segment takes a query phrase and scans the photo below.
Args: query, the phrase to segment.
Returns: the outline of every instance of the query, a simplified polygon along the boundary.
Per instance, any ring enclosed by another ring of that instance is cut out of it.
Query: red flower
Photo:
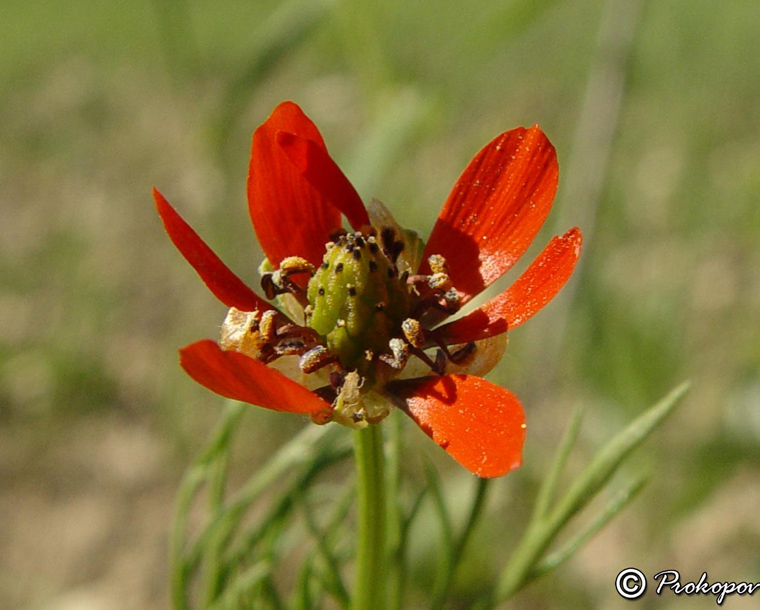
[[[181,365],[192,378],[217,394],[274,410],[311,415],[318,424],[333,420],[355,427],[379,422],[394,404],[403,410],[437,443],[466,468],[481,477],[500,476],[519,466],[525,432],[524,413],[514,394],[477,376],[491,369],[505,348],[505,333],[529,319],[555,296],[570,276],[580,253],[581,233],[576,227],[554,238],[510,288],[463,317],[447,322],[447,318],[511,268],[531,244],[550,210],[557,186],[558,168],[554,148],[537,126],[505,132],[486,145],[472,160],[452,190],[425,246],[412,232],[400,229],[383,205],[373,201],[368,209],[327,151],[319,131],[294,102],[285,102],[254,132],[248,183],[249,213],[266,258],[261,285],[269,300],[263,299],[236,277],[154,188],[156,206],[170,238],[214,294],[230,308],[220,344],[206,339],[181,349]],[[341,229],[344,215],[354,232]]]

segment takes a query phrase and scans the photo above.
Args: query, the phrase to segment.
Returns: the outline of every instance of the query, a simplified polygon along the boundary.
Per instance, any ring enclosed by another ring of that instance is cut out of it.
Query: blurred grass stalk
[[[270,529],[281,525],[284,517],[292,508],[295,498],[318,473],[351,454],[347,444],[336,426],[326,427],[308,426],[282,448],[229,498],[225,498],[228,462],[235,430],[247,405],[231,401],[223,413],[221,421],[206,447],[188,470],[180,485],[170,543],[170,564],[172,601],[174,610],[188,609],[194,575],[203,567],[204,592],[202,596],[205,608],[217,603],[220,598],[229,599],[231,587],[240,593],[232,596],[237,599],[250,593],[250,589],[271,576],[271,563],[254,562],[245,570],[245,564],[252,562],[253,548],[265,538]],[[241,534],[242,542],[233,540],[233,535],[241,526],[243,518],[263,493],[284,480],[290,483],[271,515]],[[205,484],[210,490],[210,508],[206,523],[192,545],[187,545],[188,523],[194,502]],[[241,580],[250,581],[250,586],[241,587]]]
[[[562,172],[564,184],[562,198],[568,205],[558,205],[553,218],[554,233],[574,224],[583,228],[584,247],[588,248],[593,239],[598,211],[606,182],[621,110],[624,102],[630,59],[645,8],[645,0],[607,0],[597,39],[597,44],[590,68],[572,145],[572,151],[566,168]],[[561,344],[564,340],[571,305],[577,291],[578,279],[585,260],[581,256],[574,277],[555,300],[565,307],[555,307],[551,320],[538,320],[533,329],[545,339],[535,343],[546,375],[542,380],[542,387],[553,387],[558,374]],[[552,324],[552,332],[542,332],[541,324]]]
[[[231,131],[239,117],[248,107],[262,81],[278,66],[280,61],[291,55],[309,35],[313,33],[324,21],[333,7],[333,0],[289,0],[279,4],[277,8],[256,29],[251,38],[251,48],[247,56],[247,62],[236,78],[229,83],[221,99],[211,133],[213,151],[223,157],[227,151],[225,144],[229,141]]]

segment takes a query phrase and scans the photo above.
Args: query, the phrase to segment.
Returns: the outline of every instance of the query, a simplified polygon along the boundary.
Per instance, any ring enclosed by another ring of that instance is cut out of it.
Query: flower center
[[[332,404],[330,410],[311,417],[318,423],[334,421],[354,427],[380,422],[388,413],[390,407],[382,401],[364,399],[368,392],[381,387],[404,371],[410,356],[415,356],[435,373],[443,375],[447,359],[456,364],[468,362],[476,347],[471,343],[453,352],[428,329],[459,308],[459,296],[449,277],[446,262],[439,254],[429,257],[430,275],[409,275],[408,270],[400,274],[396,263],[405,245],[394,228],[375,229],[369,226],[365,232],[343,233],[327,244],[322,263],[318,269],[301,257],[289,257],[282,260],[277,270],[263,272],[261,284],[266,296],[277,300],[280,310],[290,312],[292,319],[277,310],[242,312],[232,307],[222,326],[222,349],[238,351],[266,363],[273,363],[288,375],[297,377]],[[309,274],[308,284],[292,278]],[[297,356],[297,365],[290,359],[279,359],[284,356]],[[433,357],[425,351],[438,346]],[[303,313],[303,326],[293,321],[301,317]],[[313,375],[320,370],[330,373]]]
[[[327,349],[336,356],[345,369],[355,369],[363,376],[373,376],[373,362],[378,354],[388,351],[389,341],[399,334],[402,322],[409,316],[410,296],[404,279],[400,278],[395,264],[379,245],[375,236],[357,232],[343,235],[335,242],[328,243],[322,264],[309,281],[307,292],[308,304],[305,310],[306,324],[325,339]]]

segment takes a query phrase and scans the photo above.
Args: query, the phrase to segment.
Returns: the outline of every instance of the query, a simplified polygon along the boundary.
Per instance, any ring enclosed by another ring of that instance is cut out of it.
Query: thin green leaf
[[[409,533],[416,517],[420,512],[419,510],[428,492],[428,487],[423,487],[417,494],[406,514],[401,520],[400,541],[395,552],[390,558],[390,562],[397,574],[397,580],[395,585],[395,589],[391,590],[393,594],[389,599],[389,608],[392,610],[402,610],[406,583],[407,569],[406,570],[407,556],[406,552],[409,539]]]
[[[658,403],[645,412],[609,441],[577,478],[552,512],[549,520],[553,527],[559,528],[590,501],[606,483],[626,457],[644,441],[653,431],[673,410],[689,389],[690,385],[687,381],[672,391]]]
[[[467,518],[462,530],[452,546],[445,569],[436,580],[433,589],[430,606],[431,610],[437,610],[443,607],[450,590],[453,579],[462,557],[466,545],[482,512],[485,503],[486,493],[489,487],[489,479],[479,478],[476,483],[476,488]]]
[[[341,607],[346,608],[350,603],[350,595],[342,579],[340,571],[340,564],[330,545],[332,539],[352,503],[354,496],[354,489],[351,485],[343,495],[334,512],[341,519],[333,518],[330,525],[324,531],[319,527],[307,499],[303,493],[298,494],[302,507],[307,528],[317,545],[317,556],[323,560],[325,567],[320,573],[320,578],[325,589],[332,594]]]
[[[239,610],[241,603],[250,593],[253,589],[259,586],[269,575],[271,568],[267,561],[262,561],[255,564],[240,574],[217,600],[211,604],[205,607],[209,610]]]
[[[284,604],[276,587],[273,581],[271,572],[262,583],[262,597],[271,605],[269,606],[275,610],[284,610]],[[250,607],[254,607],[252,604]]]
[[[446,585],[453,561],[454,537],[453,527],[448,509],[445,502],[440,476],[432,465],[425,463],[425,474],[432,497],[434,509],[440,523],[441,542],[438,553],[438,562],[435,579],[434,592],[437,592],[437,596],[441,596],[441,591]],[[431,604],[438,598],[434,594]]]
[[[526,579],[526,583],[555,569],[568,559],[628,505],[639,493],[647,482],[647,478],[642,477],[627,486],[612,499],[605,508],[587,527],[558,549],[540,561]]]
[[[292,605],[295,610],[312,610],[313,606],[311,591],[311,575],[313,567],[314,553],[311,553],[303,563],[296,585],[294,593],[294,600]]]
[[[272,529],[279,528],[291,514],[294,504],[294,498],[292,494],[285,494],[278,501],[256,525],[242,533],[239,541],[230,552],[226,563],[228,570],[233,569],[252,556],[255,548],[268,534]]]
[[[341,443],[338,427],[325,427],[309,426],[285,445],[254,475],[242,487],[219,513],[213,516],[188,555],[188,561],[192,566],[199,560],[205,546],[215,537],[227,538],[234,532],[245,513],[261,494],[284,477],[298,472],[298,468],[308,468],[328,462],[336,455],[345,455],[345,437]]]
[[[298,491],[309,487],[316,476],[325,469],[348,456],[350,452],[350,448],[346,447],[341,452],[333,454],[327,459],[316,460],[295,477],[287,489],[283,492],[275,506],[271,509],[267,515],[254,526],[240,535],[240,540],[229,554],[227,562],[229,567],[233,567],[250,556],[254,548],[270,528],[279,526],[289,515],[293,507]]]
[[[546,516],[550,506],[556,497],[557,486],[569,454],[577,439],[584,413],[584,408],[580,406],[575,410],[569,425],[568,425],[556,453],[550,469],[539,490],[537,497],[533,515],[534,519],[542,519]]]
[[[453,546],[453,528],[450,516],[445,501],[440,476],[436,469],[428,463],[425,464],[425,475],[433,501],[433,506],[440,522],[440,529],[442,537],[442,544],[445,552],[450,552]]]
[[[229,400],[220,421],[205,448],[187,471],[180,485],[170,535],[170,569],[172,605],[175,610],[184,610],[187,606],[187,588],[194,569],[192,562],[184,556],[187,520],[192,503],[208,475],[209,468],[220,458],[226,459],[228,453],[231,436],[239,420],[246,408],[245,404]]]
[[[689,389],[689,383],[683,383],[626,427],[602,448],[592,462],[581,473],[555,507],[545,518],[532,519],[521,541],[501,575],[495,593],[495,602],[500,603],[507,600],[523,587],[534,567],[565,524],[594,497],[614,473],[625,458],[648,437],[651,433],[672,411]]]
[[[421,508],[423,501],[429,492],[429,487],[424,487],[419,491],[411,505],[405,518],[402,523],[402,532],[401,537],[404,541],[408,539],[408,534],[412,526],[415,519],[420,513],[419,509]]]

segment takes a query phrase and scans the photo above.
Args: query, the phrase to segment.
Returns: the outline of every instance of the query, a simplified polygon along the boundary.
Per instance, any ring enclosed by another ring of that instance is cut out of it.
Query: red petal
[[[360,196],[324,147],[319,145],[313,141],[289,132],[281,131],[276,134],[277,141],[290,160],[306,180],[328,201],[346,216],[351,226],[356,230],[370,223],[368,215]]]
[[[399,382],[390,385],[396,395],[406,400],[405,410],[424,432],[463,466],[478,476],[486,478],[501,476],[519,467],[522,460],[522,450],[525,434],[525,416],[519,400],[510,392],[481,378],[463,375],[449,375],[411,382]]]
[[[560,291],[571,275],[580,254],[582,239],[579,229],[573,228],[561,236],[555,236],[538,257],[517,280],[511,287],[465,317],[445,325],[436,330],[437,336],[445,342],[454,344],[475,341],[503,333],[525,322],[547,304]]]
[[[309,140],[326,151],[322,138],[316,127],[294,102],[284,102],[277,107],[269,118],[254,132],[247,188],[250,215],[261,246],[268,259],[276,267],[286,256],[300,256],[315,265],[320,265],[330,233],[341,226],[340,211],[330,201],[305,179],[300,171],[290,160],[276,140],[277,131],[285,131]]]
[[[157,209],[167,233],[174,244],[199,275],[216,297],[228,307],[235,307],[244,311],[265,310],[272,309],[271,305],[261,298],[225,265],[211,249],[166,200],[158,190],[154,188],[153,194]]]
[[[236,352],[222,350],[213,340],[203,340],[180,349],[180,364],[190,377],[205,387],[216,393],[226,397],[277,411],[305,414],[309,414],[330,408],[329,404],[312,392],[273,369],[258,361]]]
[[[479,293],[513,266],[534,239],[550,210],[557,187],[558,167],[554,148],[540,129],[535,126],[529,129],[519,128],[502,134],[485,146],[473,159],[460,177],[448,198],[433,229],[425,250],[421,273],[428,273],[427,258],[433,254],[441,254],[446,258],[454,285],[466,301]]]

